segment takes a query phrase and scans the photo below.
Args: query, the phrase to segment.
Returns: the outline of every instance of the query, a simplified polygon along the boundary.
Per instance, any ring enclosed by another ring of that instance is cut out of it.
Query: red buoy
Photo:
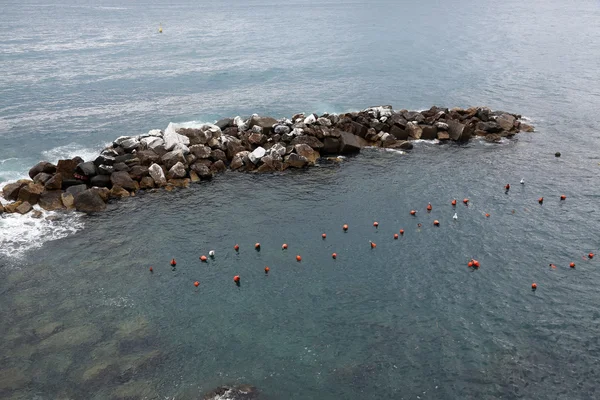
[[[258,250],[260,250],[261,245],[259,244],[261,243],[256,243],[255,245],[255,249]]]
[[[473,261],[469,261],[468,263],[468,267],[473,267]]]
[[[324,232],[322,235],[323,240],[324,239],[326,239],[326,235]]]
[[[264,270],[266,275],[267,274],[268,274],[270,270],[268,266],[266,266]]]
[[[505,189],[508,191],[510,188],[510,184],[506,184]]]
[[[207,257],[205,255],[201,255],[203,256],[200,256],[200,260],[203,262],[207,262]]]
[[[372,248],[376,248],[376,244],[374,242],[370,242],[371,249]]]
[[[239,283],[240,281],[240,277],[239,275],[235,275],[233,279],[235,283]]]
[[[399,232],[401,236],[402,235],[404,234],[404,230],[402,229],[401,228]]]
[[[410,213],[410,215],[414,215],[412,216],[416,215],[416,211],[415,210],[411,210]]]
[[[561,195],[560,198],[560,200],[566,200],[566,195]]]
[[[466,205],[468,205],[469,200],[470,199],[466,198],[464,200],[463,198],[463,203]]]
[[[476,260],[473,260],[473,265],[475,268],[479,268],[480,267],[480,263]]]
[[[171,266],[176,266],[176,262],[174,258],[173,258],[170,263]]]
[[[346,224],[343,225],[343,230],[346,231],[348,230],[348,225]]]
[[[451,206],[456,206],[457,202],[456,199],[453,199],[451,203],[453,205]]]
[[[394,234],[394,239],[398,239],[399,235],[398,234]]]
[[[301,262],[302,259],[300,255],[297,255],[296,258],[297,262]]]
[[[534,281],[534,283],[532,283],[531,287],[534,292],[537,288],[537,285]]]
[[[571,262],[569,266],[572,268],[575,268],[575,263],[573,262]]]
[[[235,252],[236,251],[239,251],[239,246],[237,243],[234,247]]]
[[[195,287],[198,287],[199,286],[199,282],[197,281],[195,281],[194,284]]]
[[[433,226],[439,226],[440,224],[438,220],[434,220],[433,224],[435,225]]]
[[[377,228],[379,224],[377,224],[379,223],[375,221],[373,224],[374,227]]]
[[[288,248],[288,246],[285,242],[282,246],[283,251],[284,250]]]
[[[430,203],[428,203],[427,208],[426,206],[427,211],[431,211],[432,209],[432,207]]]
[[[490,217],[490,214],[488,213],[485,214],[486,217]]]
[[[150,267],[149,270],[152,274],[153,272],[153,267]]]
[[[333,253],[332,256],[333,259],[336,259],[337,258],[337,254],[335,253]]]
[[[538,200],[539,205],[540,204],[543,204],[544,199],[542,198],[544,197],[540,197]]]
[[[588,255],[588,258],[591,259],[594,257],[594,253],[590,252]]]

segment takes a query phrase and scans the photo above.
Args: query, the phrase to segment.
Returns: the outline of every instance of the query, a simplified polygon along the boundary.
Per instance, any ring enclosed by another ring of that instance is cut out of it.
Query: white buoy
[[[525,182],[524,183],[524,179],[523,177],[520,181],[520,184],[524,184]]]
[[[456,220],[458,219],[457,213],[456,212],[453,216],[453,219]]]
[[[215,254],[215,251],[214,250],[210,250],[209,252],[209,256],[213,258],[214,258]]]

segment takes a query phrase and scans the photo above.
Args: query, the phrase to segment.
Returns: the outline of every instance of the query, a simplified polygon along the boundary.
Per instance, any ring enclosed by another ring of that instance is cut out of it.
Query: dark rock
[[[110,165],[105,165],[103,164],[99,166],[98,165],[97,170],[100,175],[105,175],[109,176],[114,172],[115,172],[114,166]]]
[[[422,127],[422,130],[421,139],[428,140],[433,140],[437,138],[437,128],[434,126],[430,126],[426,125]]]
[[[291,130],[289,129],[291,128],[286,125],[281,124],[274,127],[274,133],[280,135],[289,134]]]
[[[354,121],[351,121],[343,123],[338,123],[338,128],[343,131],[353,134],[360,137],[364,138],[367,133],[368,129],[368,127]]]
[[[52,178],[52,175],[47,173],[42,172],[38,174],[33,178],[34,183],[38,183],[44,185],[48,180]]]
[[[144,166],[135,166],[131,168],[129,172],[129,176],[133,179],[139,181],[144,177],[149,176],[149,174],[148,167]]]
[[[95,188],[91,188],[91,190],[95,191],[102,199],[105,203],[109,201],[110,195],[110,191],[109,189],[104,187],[101,188],[97,187],[93,187]],[[65,203],[65,195],[64,193],[62,197],[63,203],[64,205],[68,207]]]
[[[413,144],[409,141],[396,140],[392,145],[387,146],[387,148],[405,150],[410,150],[413,148]]]
[[[96,167],[93,162],[85,162],[77,165],[75,172],[78,174],[83,175],[90,178],[96,175],[97,174]]]
[[[362,146],[359,141],[357,136],[352,134],[348,132],[342,132],[340,138],[340,146],[339,150],[340,154],[344,154],[355,153],[359,152]]]
[[[162,156],[161,160],[167,169],[168,170],[169,170],[178,162],[185,163],[186,161],[182,151],[180,150],[176,150],[169,152]]]
[[[226,128],[227,128],[233,125],[233,119],[231,118],[225,118],[216,122],[215,125],[219,127],[222,131]]]
[[[102,198],[96,190],[88,189],[76,195],[74,201],[74,205],[77,211],[83,212],[87,213],[98,212],[105,210],[106,205]]]
[[[503,114],[502,114],[496,118],[496,122],[503,130],[508,131],[512,131],[515,127],[515,121],[516,121],[515,117],[509,114],[505,113]]]
[[[15,211],[20,214],[23,215],[31,211],[33,206],[26,201],[23,202],[17,207]]]
[[[325,137],[324,140],[324,145],[321,151],[324,154],[336,154],[339,152],[340,148],[340,140],[336,138],[332,137]]]
[[[4,213],[5,210],[3,205],[2,204],[1,202],[0,204],[0,216],[3,212]]]
[[[237,127],[230,127],[223,130],[223,135],[239,138],[239,132]]]
[[[128,191],[119,185],[114,185],[110,191],[110,197],[113,198],[124,198],[129,197],[132,195]]]
[[[47,211],[52,211],[64,208],[61,197],[62,191],[60,190],[47,190],[41,194],[38,203],[40,207]]]
[[[62,188],[63,178],[61,173],[56,173],[53,177],[46,181],[45,185],[44,185],[46,190],[58,190]]]
[[[114,172],[128,172],[130,169],[130,167],[126,164],[124,162],[120,162],[118,163],[117,163],[113,166]]]
[[[270,134],[272,130],[274,125],[277,124],[277,120],[273,118],[269,117],[264,117],[254,116],[249,120],[248,124],[250,129],[254,127],[254,126],[258,126],[262,128],[262,132],[266,134]]]
[[[208,180],[212,179],[213,175],[213,174],[207,165],[197,162],[190,167],[191,170],[197,173],[198,176],[203,180]]]
[[[377,132],[374,128],[370,128],[364,138],[365,140],[373,142],[378,140],[378,136]]]
[[[129,191],[135,191],[139,189],[139,184],[131,178],[127,172],[122,171],[120,172],[114,172],[111,176],[111,182],[113,186],[118,185]]]
[[[224,151],[223,151],[219,149],[214,149],[216,150],[212,150],[210,157],[211,160],[215,161],[219,161],[223,162],[223,163],[227,161],[227,156]]]
[[[267,138],[264,134],[260,133],[252,133],[248,138],[248,142],[253,145],[261,145],[267,142]]]
[[[34,205],[38,203],[41,194],[44,190],[44,186],[40,184],[31,183],[31,184],[23,186],[19,191],[18,196],[18,200],[24,202]]]
[[[62,178],[65,179],[72,179],[76,168],[79,163],[77,160],[59,160],[57,165],[56,172],[61,174]]]
[[[81,180],[75,179],[63,179],[61,188],[64,190],[68,188],[68,187],[85,184],[85,182]]]
[[[5,185],[2,190],[3,192],[3,196],[6,200],[13,201],[17,200],[19,193],[20,189],[27,184],[23,183],[15,182],[17,183],[13,183]]]
[[[284,158],[286,164],[293,168],[302,168],[308,164],[308,160],[306,158],[295,153],[293,153],[288,155]]]
[[[41,161],[29,170],[29,175],[32,180],[36,175],[40,173],[53,174],[56,172],[56,166],[46,161]]]
[[[389,122],[393,125],[398,127],[403,130],[406,129],[406,126],[408,122],[403,116],[401,113],[394,113],[390,118]]]
[[[245,148],[239,139],[231,138],[226,143],[226,151],[227,159],[231,160],[238,153],[245,150]]]
[[[135,158],[136,158],[136,155],[132,154],[125,154],[123,155],[122,155],[115,157],[115,162],[113,165],[117,164],[118,163],[126,163],[126,162]]]
[[[66,189],[66,193],[70,193],[71,194],[75,197],[77,194],[81,193],[86,190],[87,190],[87,187],[84,183],[83,185],[79,185],[71,186]]]
[[[306,135],[302,135],[294,138],[290,144],[294,146],[298,144],[306,144],[312,148],[315,149],[320,149],[325,145],[320,140],[315,137]]]
[[[155,152],[149,149],[147,150],[136,151],[136,156],[139,160],[141,166],[145,166],[148,167],[154,163],[158,162],[160,160],[160,156]]]
[[[491,121],[487,122],[479,122],[477,125],[477,129],[480,130],[484,131],[488,133],[498,133],[502,131],[502,127],[496,122],[494,121]]]
[[[153,178],[149,176],[144,176],[140,181],[140,189],[149,189],[154,188],[154,180]]]
[[[102,187],[110,188],[112,185],[111,180],[109,175],[96,175],[91,179],[90,184],[91,186]]]
[[[519,125],[519,129],[524,132],[534,132],[534,127],[528,124],[524,123],[521,122]]]
[[[314,165],[320,156],[319,152],[314,150],[309,146],[305,144],[296,144],[294,147],[297,154],[303,157],[307,160],[310,165]]]
[[[406,130],[408,133],[409,138],[415,140],[421,139],[422,133],[422,128],[418,123],[412,122],[408,122]]]
[[[451,139],[454,141],[464,142],[469,140],[471,136],[471,127],[453,120],[448,121],[449,130],[448,132]]]
[[[195,145],[199,145],[208,143],[212,136],[211,132],[200,129],[187,128],[183,128],[178,131],[179,135],[180,134],[188,137],[190,142],[191,146]]]
[[[400,127],[397,125],[393,125],[390,130],[390,134],[391,134],[398,140],[407,140],[408,138],[408,132],[404,129]]]
[[[214,172],[216,172],[216,173],[225,171],[227,168],[223,160],[219,160],[217,161],[211,165],[210,169]]]
[[[110,166],[114,165],[115,161],[115,158],[116,157],[102,154],[94,160],[94,164],[97,168],[101,165],[110,165]]]
[[[560,152],[556,152],[555,155],[555,157],[561,157],[561,153]]]

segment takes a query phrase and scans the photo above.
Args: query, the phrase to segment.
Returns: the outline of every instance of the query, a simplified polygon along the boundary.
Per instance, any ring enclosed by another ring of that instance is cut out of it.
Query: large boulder
[[[74,206],[74,195],[70,193],[66,193],[66,192],[61,194],[61,200],[65,208],[69,209],[68,210],[76,208]]]
[[[2,190],[3,194],[3,197],[7,200],[14,201],[18,199],[19,192],[22,187],[27,185],[26,184],[26,183],[15,182],[15,183],[8,184],[4,186]]]
[[[248,138],[248,142],[253,145],[260,145],[264,144],[267,140],[267,136],[261,133],[252,133]]]
[[[45,185],[44,185],[46,190],[60,190],[62,187],[63,182],[63,178],[61,173],[56,173],[53,177],[46,181]]]
[[[152,177],[148,176],[144,177],[140,180],[140,189],[150,189],[154,188],[155,185],[154,180]]]
[[[177,149],[181,150],[181,151],[186,154],[190,151],[187,146],[190,144],[190,140],[187,136],[177,133],[174,123],[170,123],[166,129],[164,133],[163,138],[165,142],[164,146],[167,151],[171,151]]]
[[[266,134],[268,134],[272,131],[274,124],[275,126],[278,122],[274,118],[268,117],[262,117],[254,115],[248,122],[249,128],[253,128],[254,126],[258,126],[262,128],[262,132]]]
[[[136,165],[132,167],[128,173],[131,178],[135,180],[139,181],[144,177],[148,176],[149,175],[148,171],[148,167]]]
[[[186,161],[184,154],[181,150],[175,150],[164,154],[161,158],[162,162],[169,171],[173,166],[179,162],[184,163],[185,165]]]
[[[155,152],[152,150],[149,149],[145,150],[141,150],[136,152],[136,156],[139,160],[141,166],[145,166],[147,167],[154,163],[158,162],[160,160],[160,156]]]
[[[32,180],[36,175],[40,173],[53,174],[56,172],[56,166],[46,161],[41,161],[29,170],[29,175]]]
[[[86,162],[78,164],[75,170],[76,173],[83,176],[90,178],[96,175],[97,175],[97,170],[94,162],[89,161],[91,162]]]
[[[163,170],[160,165],[156,164],[152,164],[149,168],[149,172],[150,176],[154,181],[155,185],[158,187],[164,186],[165,185],[167,181]]]
[[[314,150],[314,149],[309,146],[305,144],[296,144],[294,147],[295,151],[297,154],[306,158],[309,164],[314,165],[320,156],[319,152]]]
[[[134,150],[138,149],[140,146],[140,142],[137,138],[133,137],[131,137],[127,139],[123,141],[122,141],[120,146],[126,151],[124,152],[130,153]]]
[[[38,205],[42,208],[47,211],[52,211],[64,208],[61,197],[62,191],[60,190],[47,190],[42,193],[39,198]]]
[[[82,212],[89,213],[102,211],[106,209],[106,205],[104,201],[97,191],[92,189],[88,189],[76,195],[74,201],[74,205],[76,210]]]
[[[111,176],[111,182],[113,186],[118,185],[130,191],[135,191],[139,189],[139,184],[130,177],[128,173],[124,171],[114,172]]]
[[[78,160],[72,159],[68,159],[64,160],[59,160],[56,168],[56,172],[61,174],[63,179],[69,179],[73,178],[76,168],[79,163]]]
[[[216,173],[225,171],[227,168],[225,164],[222,160],[218,160],[212,164],[210,168],[212,170],[210,171],[216,172]]]
[[[130,197],[130,192],[125,189],[119,185],[114,185],[110,191],[110,197],[113,198],[121,198]]]
[[[42,172],[38,174],[33,178],[34,183],[37,183],[43,185],[51,178],[52,178],[52,175],[47,173]]]
[[[229,136],[224,136],[227,140],[226,139],[225,144],[227,159],[231,160],[236,154],[240,152],[245,150],[245,148],[241,141],[239,139]]]
[[[182,179],[186,177],[187,173],[184,163],[178,162],[168,171],[167,178],[170,179]]]
[[[229,127],[233,125],[234,120],[231,118],[224,118],[214,123],[216,124],[213,124],[218,127],[222,130]]]
[[[416,140],[421,139],[422,133],[422,127],[417,124],[419,123],[413,122],[408,122],[407,125],[406,130],[408,133],[409,138],[412,139]]]
[[[305,135],[295,137],[291,142],[291,145],[304,144],[308,145],[309,146],[314,149],[320,149],[325,145],[320,140],[313,136]]]
[[[140,141],[141,147],[145,149],[152,150],[157,147],[160,146],[164,146],[165,143],[162,137],[150,136],[148,137],[142,138]]]
[[[38,203],[41,194],[44,190],[44,185],[32,183],[22,187],[19,191],[18,196],[18,200],[29,203],[29,204],[34,205]]]
[[[515,123],[516,119],[513,115],[505,113],[500,115],[496,118],[496,121],[501,128],[506,131],[512,131],[514,128]]]
[[[397,125],[393,125],[390,129],[390,134],[394,136],[397,140],[407,140],[409,136],[409,134],[405,129],[400,127]],[[406,127],[406,123],[404,126]]]
[[[429,126],[427,125],[422,127],[422,130],[421,139],[428,140],[433,140],[437,138],[437,128],[434,126]]]
[[[110,155],[106,154],[101,154],[94,160],[94,164],[97,168],[101,165],[110,165],[110,166],[114,165],[115,161],[115,156]]]
[[[294,153],[287,155],[284,159],[285,163],[290,167],[295,168],[302,168],[308,164],[308,160],[304,157],[295,153]]]
[[[210,159],[213,161],[221,161],[226,162],[227,160],[227,156],[224,151],[219,149],[214,149],[216,150],[212,150],[211,153]]]
[[[327,154],[335,154],[339,153],[340,145],[340,141],[338,138],[332,137],[325,137],[323,142],[324,144],[323,148],[321,150],[322,153]]]
[[[358,137],[353,134],[348,132],[342,131],[340,135],[340,142],[339,153],[342,154],[356,153],[360,151],[361,145]]]
[[[189,168],[193,171],[203,180],[208,180],[212,179],[213,175],[213,173],[207,165],[203,163],[199,162],[198,162],[194,164]]]
[[[205,159],[210,157],[211,153],[211,148],[202,144],[198,144],[190,147],[190,152],[195,156],[200,159]]]
[[[447,121],[449,128],[448,132],[450,137],[453,141],[464,142],[469,140],[471,136],[472,132],[470,126],[466,125],[454,120],[449,120]]]
[[[193,128],[184,128],[178,130],[178,134],[179,133],[189,138],[190,146],[197,145],[202,145],[208,143],[209,140],[212,139],[212,135],[210,132],[199,129]]]
[[[24,201],[17,207],[16,207],[15,211],[20,214],[23,215],[31,211],[33,207],[32,206],[31,204],[26,201]]]
[[[87,190],[87,186],[84,184],[80,184],[82,185],[77,185],[69,187],[66,189],[66,193],[69,193],[75,196],[80,193],[86,190]]]
[[[266,155],[266,150],[262,147],[257,147],[256,149],[249,154],[248,155],[249,160],[254,164],[256,165],[260,160],[260,159]]]

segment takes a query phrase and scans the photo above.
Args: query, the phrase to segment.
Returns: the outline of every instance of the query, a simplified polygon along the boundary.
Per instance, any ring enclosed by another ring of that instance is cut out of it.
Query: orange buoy
[[[473,260],[473,265],[475,268],[479,268],[480,267],[480,263],[476,260]]]
[[[588,258],[591,259],[594,257],[594,253],[589,252],[591,253],[588,254]]]
[[[174,258],[173,258],[170,263],[171,266],[176,266],[176,262]]]
[[[485,214],[486,217],[490,217],[490,214],[488,213]]]
[[[404,230],[402,229],[400,229],[399,233],[401,234],[399,235],[404,235]]]
[[[377,245],[373,242],[370,242],[370,244],[371,248],[375,248],[376,246]]]
[[[203,255],[200,257],[201,262],[202,261],[203,262],[207,262],[207,257]]]
[[[233,279],[235,283],[239,283],[240,281],[240,277],[239,275],[235,275]]]
[[[537,285],[534,281],[534,283],[532,283],[531,287],[534,292],[537,288]]]
[[[199,286],[199,282],[197,281],[195,281],[194,284],[195,287],[198,287]]]
[[[324,239],[326,239],[326,235],[324,232],[322,235],[323,240]]]
[[[575,268],[575,263],[573,262],[571,262],[570,265],[571,268]]]
[[[440,224],[438,220],[434,220],[433,224],[435,225],[433,226],[439,226],[439,224]]]
[[[379,224],[377,224],[379,223],[375,221],[373,224],[374,227],[377,228]]]
[[[267,274],[268,274],[270,270],[268,266],[266,266],[264,270],[266,275]]]
[[[260,250],[261,245],[259,244],[261,243],[256,243],[255,245],[255,249],[258,250]]]
[[[333,253],[332,256],[333,259],[336,259],[337,258],[337,254],[335,253]]]
[[[297,262],[301,262],[302,259],[300,255],[297,255],[296,258]]]
[[[152,274],[153,271],[153,267],[150,267],[149,270]]]
[[[239,251],[239,246],[237,243],[234,247],[235,252],[236,251]]]
[[[285,242],[282,246],[283,251],[284,250],[288,248],[288,246]]]
[[[506,184],[505,189],[506,190],[508,191],[510,188],[510,184]]]
[[[473,261],[469,261],[468,263],[468,267],[473,267]]]
[[[431,203],[428,203],[427,208],[426,206],[427,211],[431,211],[432,209]]]
[[[538,200],[539,205],[540,204],[543,204],[544,199],[542,198],[544,197],[540,197]]]
[[[464,200],[463,198],[463,202],[466,206],[468,204],[469,200],[470,199],[466,198]]]
[[[560,200],[566,200],[566,195],[561,195],[560,198]]]
[[[343,230],[346,231],[348,230],[348,225],[346,224],[343,225]]]
[[[416,211],[415,210],[411,210],[410,213],[410,215],[414,215],[412,216],[416,215]]]
[[[394,234],[394,239],[398,239],[399,235],[398,234]]]
[[[456,206],[457,202],[456,199],[453,199],[451,203],[453,205],[451,206]]]

